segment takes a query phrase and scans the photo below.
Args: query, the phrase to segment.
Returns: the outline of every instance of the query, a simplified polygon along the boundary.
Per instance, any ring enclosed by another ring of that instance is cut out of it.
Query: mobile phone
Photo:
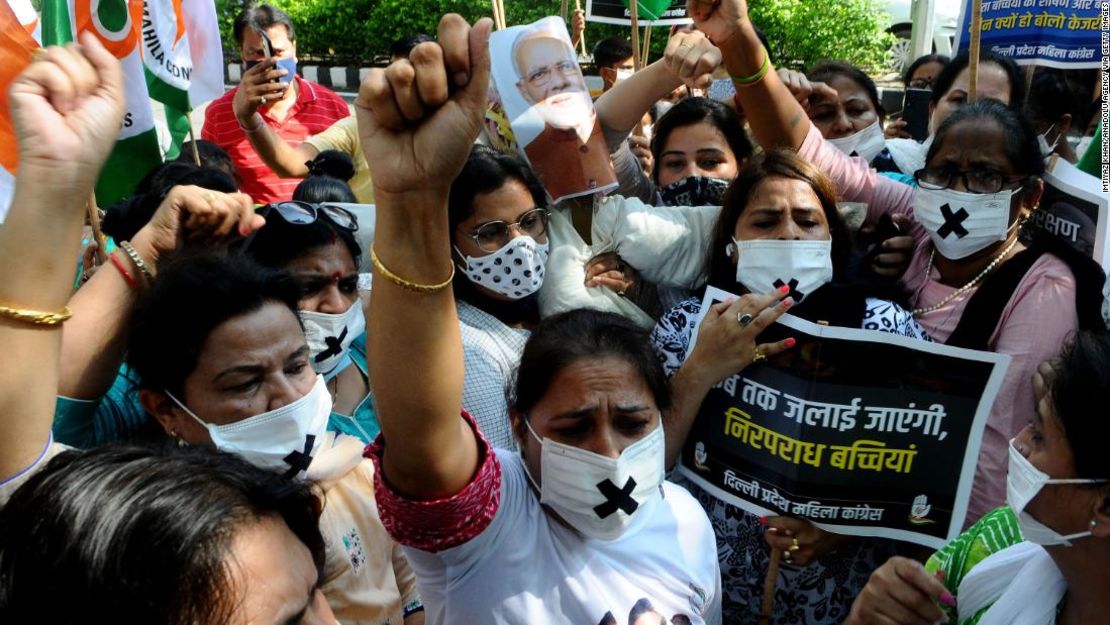
[[[864,266],[869,267],[873,264],[875,257],[882,252],[882,243],[888,239],[902,234],[900,227],[895,223],[889,213],[884,213],[880,218],[873,233],[867,238],[871,243],[864,254]]]
[[[273,54],[273,48],[272,43],[265,31],[260,29],[256,31],[261,38],[264,57],[267,60],[271,59]]]
[[[906,130],[916,141],[923,141],[928,137],[929,105],[932,95],[930,90],[924,89],[906,88],[901,116],[906,123]]]

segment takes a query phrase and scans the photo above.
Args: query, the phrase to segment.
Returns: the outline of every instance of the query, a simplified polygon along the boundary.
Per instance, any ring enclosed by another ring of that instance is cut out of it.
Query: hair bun
[[[306,164],[310,176],[326,176],[348,182],[355,174],[355,165],[350,155],[337,150],[324,150]]]

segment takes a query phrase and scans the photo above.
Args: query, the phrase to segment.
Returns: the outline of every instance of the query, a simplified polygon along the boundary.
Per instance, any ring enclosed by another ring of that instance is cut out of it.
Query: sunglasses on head
[[[313,223],[319,219],[321,215],[334,225],[340,228],[354,232],[358,230],[357,217],[347,209],[332,204],[322,203],[318,204],[294,200],[268,204],[262,210],[265,217],[275,213],[286,222],[295,225],[305,225]]]

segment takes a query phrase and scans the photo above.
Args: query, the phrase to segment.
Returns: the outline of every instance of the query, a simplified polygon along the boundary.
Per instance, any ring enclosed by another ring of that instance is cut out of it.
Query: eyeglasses
[[[306,225],[317,221],[321,214],[334,225],[340,228],[354,232],[358,230],[357,217],[347,209],[329,204],[317,204],[300,201],[287,201],[269,204],[264,208],[266,216],[275,212],[287,223],[298,225]]]
[[[545,86],[551,79],[554,72],[557,72],[563,76],[568,76],[576,74],[578,70],[578,66],[575,62],[568,60],[563,60],[552,65],[543,67],[531,72],[527,76],[527,80],[530,85],[537,88]]]
[[[1005,185],[1023,181],[1028,177],[1020,174],[1003,174],[991,169],[958,170],[946,168],[940,169],[925,168],[915,171],[914,178],[922,189],[937,190],[949,189],[955,180],[961,180],[967,192],[984,194],[997,193],[1001,191]]]
[[[909,84],[909,88],[924,89],[931,89],[934,82],[934,77],[928,77],[926,78],[916,78],[911,80]]]
[[[517,222],[509,224],[503,221],[493,221],[487,222],[478,227],[468,235],[475,241],[480,249],[486,252],[493,252],[505,246],[512,238],[511,230],[515,228],[522,233],[536,239],[545,234],[549,216],[549,212],[543,208],[536,208],[522,214]]]

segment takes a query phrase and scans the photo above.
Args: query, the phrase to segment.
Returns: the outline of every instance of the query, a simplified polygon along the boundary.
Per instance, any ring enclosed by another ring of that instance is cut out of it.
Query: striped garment
[[[238,86],[211,103],[206,110],[201,137],[218,145],[228,152],[241,179],[241,191],[249,195],[258,204],[290,199],[300,179],[280,177],[267,166],[253,148],[234,115],[232,104]],[[350,112],[346,102],[338,95],[325,87],[296,76],[295,81],[299,90],[297,100],[284,120],[279,122],[260,109],[263,120],[283,139],[295,148],[309,137],[325,130],[337,121],[349,116]]]
[[[971,569],[989,556],[1022,541],[1021,535],[1016,516],[1008,506],[1002,506],[986,514],[966,531],[930,557],[926,564],[926,570],[932,574],[943,570],[944,577],[943,582],[950,593],[955,597],[960,584]],[[958,615],[955,610],[942,606],[946,611],[950,623],[957,625],[976,625],[990,607],[988,606],[971,615]]]

